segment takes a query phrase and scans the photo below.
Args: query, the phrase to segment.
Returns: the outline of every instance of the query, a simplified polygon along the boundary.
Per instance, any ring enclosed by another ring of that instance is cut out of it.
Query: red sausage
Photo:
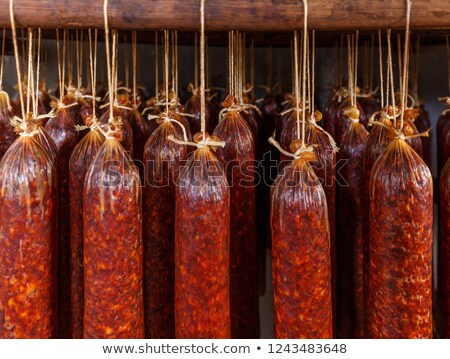
[[[73,151],[69,164],[70,174],[69,190],[70,198],[70,257],[71,279],[71,337],[77,339],[83,339],[84,292],[84,269],[83,265],[84,255],[83,244],[84,240],[83,221],[83,197],[85,177],[88,169],[104,141],[104,136],[97,130],[90,130],[87,134],[77,145]]]
[[[146,182],[143,190],[144,236],[144,294],[146,338],[166,339],[175,338],[175,306],[174,302],[175,290],[175,265],[174,260],[175,252],[175,182],[184,163],[187,159],[187,146],[176,144],[167,138],[171,135],[180,140],[184,139],[178,124],[171,122],[162,122],[152,134],[145,145],[144,154],[144,160],[146,171]]]
[[[54,328],[56,312],[55,298],[56,290],[56,269],[57,193],[57,170],[48,153],[33,137],[20,136],[9,149],[0,163],[0,245],[2,249],[0,256],[0,275],[2,282],[0,289],[0,338],[51,338],[54,334]]]
[[[255,151],[254,137],[250,127],[237,111],[230,110],[219,123],[213,134],[221,140],[226,142],[225,147],[216,149],[217,158],[222,164],[226,170],[227,180],[230,186],[230,297],[231,319],[231,337],[238,339],[259,338],[258,311],[258,298],[256,252],[256,232],[255,173],[254,169]]]
[[[363,267],[364,299],[364,336],[368,331],[368,322],[366,319],[367,315],[366,311],[368,306],[367,300],[368,296],[368,283],[369,277],[368,273],[369,269],[369,252],[370,220],[369,212],[370,208],[370,202],[369,198],[370,192],[370,178],[373,167],[376,161],[388,146],[391,141],[388,129],[382,126],[374,125],[367,138],[363,156],[363,212]],[[390,120],[382,117],[378,121],[384,125],[390,127],[392,126]]]
[[[202,338],[230,338],[231,334],[230,325],[230,302],[229,298],[230,266],[230,194],[225,175],[221,165],[209,147],[202,147],[193,152],[180,174],[176,190],[175,243],[175,329],[177,338],[193,339]]]
[[[79,135],[75,128],[75,123],[67,108],[58,108],[55,117],[51,118],[45,125],[45,129],[53,140],[58,150],[57,162],[58,172],[59,202],[58,200],[59,225],[58,260],[59,261],[58,274],[58,312],[59,332],[61,338],[70,338],[70,237],[70,209],[69,186],[69,162],[71,154],[79,139]]]
[[[336,247],[337,269],[337,312],[337,338],[363,338],[363,332],[363,214],[364,210],[363,203],[363,155],[368,133],[362,124],[358,122],[352,122],[344,134],[338,154],[338,161],[347,161],[340,170],[340,176],[344,183],[337,184],[336,199]]]
[[[117,139],[109,136],[103,144],[88,171],[86,175],[83,204],[84,218],[84,325],[84,338],[126,339],[137,338],[144,338],[143,275],[142,213],[141,206],[141,192],[139,174],[130,157]]]
[[[433,213],[432,178],[429,169],[420,157],[404,140],[397,138],[392,141],[373,167],[370,183],[370,224],[368,302],[368,338],[432,338],[432,231]]]
[[[441,301],[442,309],[442,338],[449,339],[450,337],[450,160],[448,160],[441,174],[440,181],[440,262],[440,282],[442,297]]]
[[[331,286],[331,274],[330,243],[327,206],[325,193],[317,177],[305,157],[299,157],[284,168],[277,178],[272,189],[272,212],[271,216],[272,238],[272,272],[274,291],[275,329],[275,337],[279,339],[284,338],[294,339],[301,338],[332,338],[333,332]]]

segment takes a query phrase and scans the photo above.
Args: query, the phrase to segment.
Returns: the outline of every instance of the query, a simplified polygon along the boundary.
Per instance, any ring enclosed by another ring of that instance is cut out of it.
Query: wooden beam
[[[211,31],[222,31],[233,30],[267,32],[289,31],[301,28],[303,23],[303,6],[301,0],[206,0],[205,11],[206,30]],[[320,30],[336,30],[401,28],[405,26],[405,0],[309,0],[309,28]],[[127,30],[138,29],[142,30],[167,29],[175,29],[187,31],[199,30],[199,0],[109,0],[109,16],[111,28]],[[29,27],[58,28],[103,28],[103,0],[14,0],[15,18],[18,26]],[[450,9],[448,0],[413,0],[410,26],[414,29],[450,29]],[[9,11],[9,0],[0,0],[0,27],[10,26]]]

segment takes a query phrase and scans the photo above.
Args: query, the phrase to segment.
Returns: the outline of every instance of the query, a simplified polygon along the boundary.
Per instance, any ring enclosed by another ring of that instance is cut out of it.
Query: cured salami
[[[310,152],[304,152],[283,169],[274,183],[272,194],[272,211],[271,216],[272,238],[272,273],[274,289],[275,329],[275,337],[279,339],[284,338],[294,339],[301,338],[332,338],[333,323],[332,318],[330,242],[326,197],[323,188],[308,161],[316,161],[315,155]]]
[[[433,215],[432,178],[429,169],[417,153],[401,138],[397,138],[392,141],[373,167],[370,183],[370,224],[368,302],[368,338],[431,338],[432,334],[432,225]]]
[[[442,308],[442,338],[449,339],[450,337],[450,160],[447,160],[440,178],[440,258],[440,291],[442,294],[441,302]]]
[[[305,125],[305,144],[312,147],[317,159],[310,164],[321,183],[326,195],[330,236],[331,266],[332,279],[333,307],[335,310],[336,290],[336,264],[335,241],[335,206],[336,184],[336,144],[329,134],[315,123],[313,119],[309,119]],[[284,149],[289,150],[291,142],[295,139],[296,114],[293,111],[282,130],[281,139],[281,144]],[[322,119],[320,113],[316,112],[315,118]],[[285,156],[281,155],[281,159],[285,160]]]
[[[346,161],[340,170],[340,176],[342,183],[337,184],[336,199],[336,247],[337,269],[337,300],[336,323],[337,337],[344,338],[363,338],[363,332],[363,214],[364,210],[363,203],[363,155],[368,133],[356,116],[352,121],[349,127],[343,136],[341,145],[337,157],[338,161]]]
[[[181,167],[187,159],[187,149],[185,145],[176,144],[167,138],[171,135],[180,140],[184,139],[176,123],[164,121],[159,126],[151,135],[144,148],[145,177],[146,181],[143,191],[144,200],[143,204],[144,222],[144,293],[146,338],[153,338],[162,339],[175,338],[175,306],[174,302],[175,290],[175,182],[178,177]]]
[[[83,265],[84,257],[83,204],[83,198],[85,178],[88,169],[104,141],[104,136],[96,129],[91,129],[87,134],[77,145],[74,149],[69,163],[70,175],[69,189],[70,199],[70,244],[71,296],[71,337],[75,339],[83,339],[84,294],[84,267]]]
[[[51,118],[45,125],[45,129],[53,140],[58,150],[57,162],[59,195],[58,208],[59,218],[58,229],[59,233],[58,252],[58,304],[59,316],[58,314],[60,338],[70,338],[70,209],[69,186],[69,162],[72,152],[78,141],[79,135],[75,128],[75,123],[67,108],[61,107],[57,109],[55,117]]]
[[[2,281],[0,288],[0,338],[52,338],[54,331],[56,310],[55,306],[56,282],[56,238],[57,224],[55,220],[57,211],[57,171],[55,165],[47,152],[34,138],[33,134],[36,130],[36,124],[27,121],[26,128],[8,150],[0,163],[0,243],[1,247],[0,274]]]
[[[384,115],[380,115],[377,121],[381,123],[382,126],[378,125],[374,125],[367,138],[364,150],[363,159],[363,212],[362,210],[363,218],[363,272],[364,294],[364,333],[368,333],[368,326],[367,313],[366,313],[368,306],[367,300],[368,296],[369,264],[369,256],[370,218],[369,212],[370,210],[370,202],[369,198],[370,192],[370,178],[373,166],[377,160],[387,147],[391,141],[391,137],[389,128],[392,127],[392,122]]]
[[[209,147],[200,147],[192,153],[186,165],[180,173],[176,189],[175,242],[175,329],[177,338],[230,338],[231,334],[230,323],[230,302],[229,298],[230,282],[230,193],[227,183],[226,176],[221,165]]]
[[[142,217],[141,200],[141,192],[139,174],[130,157],[115,136],[121,137],[118,128],[113,134],[109,134],[96,156],[86,175],[83,200],[84,222],[84,324],[83,338],[144,338],[143,271]]]
[[[254,162],[255,158],[255,146],[254,137],[250,127],[237,111],[230,109],[220,121],[213,134],[220,140],[226,143],[225,147],[216,149],[217,158],[226,170],[227,180],[230,186],[230,299],[231,321],[231,337],[238,339],[252,339],[259,337],[258,313],[258,294],[256,256],[256,198]]]

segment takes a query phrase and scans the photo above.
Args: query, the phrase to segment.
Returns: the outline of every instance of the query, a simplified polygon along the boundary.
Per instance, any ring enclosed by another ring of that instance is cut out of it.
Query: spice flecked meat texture
[[[84,306],[84,338],[125,339],[135,339],[144,338],[143,273],[142,212],[141,205],[141,192],[139,175],[130,157],[117,139],[112,138],[105,141],[90,167],[86,176],[84,192]]]
[[[440,180],[440,251],[441,249],[440,258],[440,272],[441,276],[440,282],[442,297],[441,301],[442,309],[442,338],[450,339],[450,160],[448,160],[442,172]]]
[[[326,198],[324,191],[312,169],[301,157],[295,160],[284,169],[277,178],[272,189],[272,211],[271,216],[272,238],[272,274],[274,290],[274,307],[275,335],[277,339],[287,338],[291,339],[304,338],[333,338],[333,331],[331,285],[331,275],[330,244]]]
[[[432,225],[433,217],[432,178],[429,169],[417,153],[402,139],[395,138],[373,167],[370,183],[370,223],[368,302],[368,332],[366,336],[370,338],[432,338]]]
[[[346,161],[340,171],[340,176],[344,182],[337,185],[336,198],[336,239],[337,279],[337,316],[336,321],[337,328],[336,337],[341,338],[363,338],[363,332],[363,214],[364,210],[363,203],[363,155],[368,133],[361,123],[351,123],[347,131],[343,136],[341,146],[338,153],[338,161]]]
[[[366,311],[368,307],[367,298],[368,298],[369,262],[370,213],[370,178],[373,167],[376,161],[388,146],[391,141],[388,130],[382,126],[375,125],[369,134],[366,142],[363,157],[363,212],[363,264],[364,304],[364,333],[368,332],[368,320],[366,320],[367,315]],[[384,119],[379,120],[386,125],[390,122]]]
[[[208,146],[196,150],[190,157],[185,168],[181,171],[177,185],[176,193],[175,240],[175,323],[176,337],[193,339],[206,338],[231,338],[229,290],[230,290],[230,193],[222,166]]]
[[[56,112],[56,116],[52,118],[45,124],[45,129],[53,140],[58,150],[57,160],[59,197],[58,204],[59,221],[58,228],[59,233],[58,252],[58,259],[59,263],[58,272],[58,325],[61,338],[70,338],[70,209],[69,186],[69,162],[71,154],[79,139],[79,135],[75,128],[75,122],[66,108],[59,108]]]
[[[333,314],[336,308],[336,274],[335,229],[335,206],[336,184],[336,154],[334,145],[332,140],[322,128],[315,124],[307,122],[305,126],[305,144],[314,146],[313,150],[318,160],[311,165],[320,181],[325,192],[327,200],[328,216],[330,235],[331,267],[332,281]],[[297,138],[296,125],[296,116],[294,111],[288,120],[284,125],[280,141],[284,149],[289,150],[290,143]],[[286,157],[282,154],[280,159],[286,161]]]
[[[186,146],[177,144],[167,139],[170,134],[181,141],[182,136],[176,123],[168,122],[162,122],[151,135],[145,146],[144,153],[144,160],[146,171],[146,182],[143,190],[144,202],[143,206],[144,220],[144,302],[146,338],[165,339],[175,338],[175,306],[174,302],[175,288],[175,182],[178,177],[180,169],[187,159],[188,154]]]
[[[83,220],[83,197],[85,178],[88,169],[95,157],[104,141],[104,136],[97,130],[90,130],[87,134],[77,145],[73,151],[70,161],[70,180],[69,184],[70,202],[70,244],[71,296],[71,337],[75,339],[83,339],[84,294],[84,268],[83,264],[84,256],[83,245],[84,241]]]
[[[217,148],[216,153],[217,158],[222,164],[226,170],[227,180],[230,187],[230,300],[231,319],[231,337],[238,339],[251,339],[259,337],[258,312],[258,294],[256,256],[256,232],[255,173],[254,169],[255,149],[254,138],[249,125],[236,111],[230,110],[219,123],[213,134],[226,143],[224,148]]]
[[[7,93],[0,91],[0,161],[8,149],[10,147],[17,137],[16,133],[10,123],[10,119],[12,116],[12,112],[8,109],[9,105]]]
[[[54,328],[56,312],[56,235],[57,191],[57,171],[48,154],[32,137],[21,136],[13,144],[5,155],[0,165],[0,244],[1,248],[0,275],[2,282],[0,289],[0,338],[51,338],[54,334]]]

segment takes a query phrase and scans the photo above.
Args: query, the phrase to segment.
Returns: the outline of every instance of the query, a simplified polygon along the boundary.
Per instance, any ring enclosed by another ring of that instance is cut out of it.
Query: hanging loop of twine
[[[173,142],[182,145],[186,145],[195,147],[199,148],[212,147],[225,147],[226,143],[227,142],[213,140],[208,137],[205,139],[197,143],[189,141],[185,141],[176,139],[173,135],[168,135],[168,139]]]
[[[305,146],[304,144],[294,153],[284,150],[280,144],[275,140],[274,135],[270,137],[269,136],[268,142],[274,146],[276,148],[284,155],[291,158],[296,159],[300,158],[302,154],[307,152],[314,153],[314,146]]]

